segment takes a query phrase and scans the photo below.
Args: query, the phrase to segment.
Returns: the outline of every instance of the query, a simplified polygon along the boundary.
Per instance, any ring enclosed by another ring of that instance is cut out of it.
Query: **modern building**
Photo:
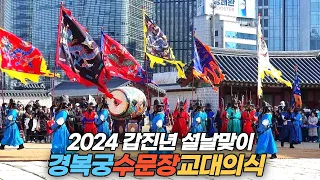
[[[231,1],[209,0],[197,0],[197,17],[194,18],[194,21],[196,32],[197,37],[204,43],[211,46],[223,48],[233,49],[256,50],[256,37],[257,31],[255,11],[255,0],[249,0],[243,1],[239,0]]]
[[[153,2],[150,0],[114,0],[110,1],[102,0],[64,0],[64,6],[72,11],[74,17],[85,27],[96,42],[100,45],[101,31],[101,27],[104,27],[104,32],[108,34],[127,48],[130,53],[139,61],[143,64],[143,22],[142,7],[144,6],[147,12],[153,17],[154,9]],[[58,23],[59,9],[61,0],[53,0],[49,1],[45,0],[28,0],[27,2],[18,0],[5,1],[4,15],[4,28],[14,33],[23,39],[30,42],[41,51],[47,61],[49,68],[54,71],[55,62],[56,46],[58,27]],[[52,87],[52,79],[44,78],[44,83],[48,88]],[[62,75],[59,80],[68,79],[58,68],[58,72]]]
[[[193,50],[193,31],[194,27],[193,22],[193,18],[196,14],[196,0],[154,0],[155,8],[155,20],[158,26],[161,28],[168,38],[171,47],[177,60],[179,60],[187,64],[193,57],[192,48]],[[165,66],[157,66],[153,72],[166,72],[173,71],[175,68],[172,66],[169,65]]]
[[[307,0],[309,1],[301,0],[257,0],[257,5],[258,11],[262,16],[262,22],[263,32],[265,37],[268,41],[268,46],[269,50],[278,51],[316,50],[320,49],[320,14],[319,10],[320,6],[320,0]]]
[[[0,8],[0,27],[3,28],[4,26],[4,8]],[[4,7],[4,3],[5,1],[4,0],[0,0],[0,7]]]

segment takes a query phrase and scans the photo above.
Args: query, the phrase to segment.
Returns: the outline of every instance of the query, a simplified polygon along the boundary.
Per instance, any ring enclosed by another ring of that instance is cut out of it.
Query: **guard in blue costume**
[[[155,112],[151,114],[153,115],[151,117],[150,115],[151,123],[151,132],[158,133],[166,133],[165,122],[165,113],[163,112],[164,106],[164,104],[155,101],[154,105],[155,107]],[[150,154],[170,154],[173,152],[165,151],[149,151]]]
[[[292,120],[291,120],[292,118],[290,110],[286,105],[284,108],[284,110],[281,115],[283,120],[283,125],[281,133],[280,131],[280,135],[279,139],[281,140],[281,147],[284,147],[284,142],[289,142],[290,144],[290,148],[294,148],[293,143],[294,145],[294,141],[296,138],[295,128],[294,128]]]
[[[196,103],[196,108],[194,112],[193,113],[191,128],[192,129],[190,129],[192,133],[200,133],[205,132],[205,130],[203,125],[203,121],[204,121],[206,120],[202,118],[204,118],[203,113],[201,110],[202,108],[202,104],[199,102]]]
[[[110,135],[111,137],[111,131],[109,127],[109,121],[108,123],[109,117],[108,104],[105,102],[104,101],[100,108],[99,114],[97,119],[95,119],[95,125],[96,123],[98,133],[105,133],[109,139]]]
[[[295,109],[293,114],[292,112],[292,118],[293,124],[295,131],[294,131],[296,135],[295,136],[294,143],[296,144],[300,144],[302,141],[302,132],[301,128],[302,124],[302,115],[300,111],[300,108],[298,107],[296,108]]]
[[[271,159],[277,158],[276,154],[278,151],[273,135],[271,127],[272,128],[273,125],[272,122],[272,107],[266,102],[264,102],[263,109],[263,113],[261,117],[262,118],[259,118],[258,126],[257,130],[258,134],[258,140],[255,152],[259,157],[262,154],[272,154]]]
[[[10,109],[7,115],[7,119],[5,123],[4,137],[3,138],[1,141],[1,143],[0,150],[4,150],[4,149],[6,145],[11,146],[19,146],[18,149],[19,150],[24,148],[23,144],[24,142],[20,135],[19,129],[17,124],[16,121],[18,117],[18,112],[16,103],[12,102],[10,105]]]
[[[61,96],[59,99],[59,103],[55,118],[55,124],[50,127],[53,131],[53,136],[51,153],[54,154],[66,154],[67,152],[67,147],[72,143],[69,139],[70,134],[65,123],[67,119],[68,113],[69,96]]]
[[[217,127],[216,129],[215,119],[214,115],[215,115],[211,108],[211,106],[209,103],[207,104],[206,105],[205,111],[207,115],[207,132],[208,136],[212,137],[215,134],[213,133],[217,133]]]

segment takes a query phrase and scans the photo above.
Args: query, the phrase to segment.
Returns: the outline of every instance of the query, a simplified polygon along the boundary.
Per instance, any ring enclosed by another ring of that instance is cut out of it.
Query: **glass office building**
[[[188,63],[193,57],[192,49],[193,47],[193,28],[194,30],[193,18],[196,14],[196,0],[154,0],[155,6],[155,18],[154,18],[156,22],[166,35],[168,37],[169,43],[172,48],[175,55],[176,59],[183,61],[184,63]],[[176,68],[172,66],[166,65],[168,66],[157,66],[154,72],[166,72],[171,71]]]
[[[269,50],[278,51],[295,51],[316,50],[320,49],[320,35],[319,37],[320,29],[320,11],[319,13],[320,5],[320,0],[258,0],[258,11],[262,16],[261,24],[262,22],[263,32],[268,43]]]
[[[96,42],[100,45],[101,31],[101,27],[104,27],[104,31],[112,37],[128,48],[138,61],[143,62],[143,47],[142,6],[145,6],[148,13],[152,15],[154,10],[153,3],[151,0],[114,0],[110,1],[102,0],[64,0],[64,6],[71,10],[75,18],[85,27]],[[14,33],[25,40],[30,42],[41,51],[47,61],[49,67],[53,72],[55,62],[56,46],[58,27],[59,8],[61,0],[29,0],[25,1],[15,0],[5,1],[4,14],[4,28]],[[43,80],[47,88],[52,88],[52,79],[44,78]],[[62,72],[58,68],[58,72],[62,75],[58,81],[61,80],[67,79]]]

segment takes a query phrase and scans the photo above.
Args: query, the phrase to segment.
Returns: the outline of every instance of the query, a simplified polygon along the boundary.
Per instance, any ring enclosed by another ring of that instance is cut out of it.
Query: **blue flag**
[[[218,89],[213,85],[220,84],[224,79],[224,75],[221,70],[216,60],[211,52],[209,47],[203,44],[198,38],[194,37],[194,64],[193,75],[198,78],[203,79],[206,83],[210,83],[216,92]]]
[[[295,79],[294,82],[294,86],[292,96],[291,104],[293,109],[297,107],[303,108],[302,107],[302,102],[301,95],[300,82],[299,77],[296,69]]]

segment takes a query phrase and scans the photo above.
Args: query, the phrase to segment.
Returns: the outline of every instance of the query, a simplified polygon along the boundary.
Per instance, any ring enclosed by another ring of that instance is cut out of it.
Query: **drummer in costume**
[[[163,103],[159,103],[158,105],[157,102],[154,103],[157,104],[155,107],[157,107],[154,109],[156,109],[151,119],[152,124],[151,125],[151,132],[158,133],[166,133],[165,122],[165,115],[163,111],[164,109],[164,105]],[[165,151],[149,151],[150,154],[170,154],[173,152]],[[166,137],[167,139],[167,134]]]
[[[241,120],[241,114],[240,110],[238,106],[238,102],[235,98],[233,101],[232,99],[232,108],[227,110],[228,124],[228,132],[231,133],[236,133],[238,136],[241,132],[241,123],[240,118]]]
[[[95,123],[94,124],[96,117],[97,119],[97,115],[95,111],[94,110],[94,105],[93,103],[89,103],[88,109],[87,111],[83,113],[83,117],[82,121],[84,128],[84,133],[92,133],[93,135],[97,134],[97,129]]]
[[[24,142],[20,135],[20,132],[16,121],[18,117],[18,112],[16,103],[12,102],[11,101],[9,111],[7,115],[7,119],[5,123],[4,137],[3,138],[1,141],[1,143],[0,150],[4,150],[5,146],[19,146],[18,150],[22,149],[24,148],[23,144]]]
[[[199,102],[196,103],[196,108],[194,112],[193,113],[191,128],[191,132],[194,133],[200,133],[205,132],[204,126],[201,124],[203,124],[202,122],[204,121],[203,117],[203,112],[201,111],[202,107],[202,104]]]
[[[294,131],[296,135],[295,138],[294,143],[299,144],[302,142],[302,132],[301,128],[302,124],[302,115],[300,111],[300,108],[298,107],[296,108],[295,108],[293,113],[292,114],[292,118],[295,131]]]
[[[155,110],[151,115],[150,113],[151,125],[151,132],[166,132],[166,128],[164,128],[165,124],[165,115],[163,111],[164,105],[163,103],[159,103],[159,101],[155,101]]]
[[[51,153],[54,154],[65,154],[67,153],[66,148],[72,143],[69,139],[70,134],[65,123],[67,119],[68,115],[68,111],[69,97],[67,96],[61,96],[59,99],[58,105],[58,109],[56,111],[55,117],[55,121],[54,125],[50,128],[53,130],[53,136]]]
[[[272,107],[266,102],[264,102],[263,105],[263,113],[260,119],[259,119],[257,131],[258,133],[258,140],[255,152],[259,157],[262,154],[272,154],[271,159],[277,158],[276,153],[278,152],[271,128],[272,128]]]
[[[174,111],[173,115],[174,121],[175,121],[172,129],[172,133],[178,133],[178,138],[181,139],[187,135],[188,131],[188,124],[189,118],[190,118],[188,113],[184,110],[184,103],[181,101],[179,104],[179,108]]]
[[[100,107],[100,109],[98,117],[95,121],[95,123],[97,127],[97,132],[100,133],[105,133],[109,139],[110,135],[111,137],[111,131],[109,127],[109,121],[108,123],[109,117],[108,105],[105,101]]]
[[[290,148],[294,148],[293,143],[294,145],[294,140],[296,139],[296,135],[292,120],[291,120],[292,118],[290,109],[286,106],[285,105],[284,110],[281,115],[282,115],[283,123],[282,131],[280,133],[281,147],[284,147],[284,142],[289,142],[290,144]]]

